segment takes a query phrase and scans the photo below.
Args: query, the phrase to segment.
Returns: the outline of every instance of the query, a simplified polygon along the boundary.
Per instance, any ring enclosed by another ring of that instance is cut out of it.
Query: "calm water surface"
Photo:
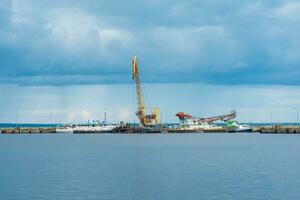
[[[148,200],[215,199],[279,199],[300,199],[300,135],[269,135],[247,134],[212,134],[134,135],[68,135],[51,134],[47,135],[0,135],[0,200],[55,200],[69,200],[109,199]]]

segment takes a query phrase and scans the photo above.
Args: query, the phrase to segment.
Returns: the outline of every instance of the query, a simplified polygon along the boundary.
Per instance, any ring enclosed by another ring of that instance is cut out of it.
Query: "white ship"
[[[104,124],[85,124],[77,125],[73,130],[73,132],[108,132],[114,130],[112,129],[116,127],[116,125],[103,123]]]
[[[104,123],[99,123],[98,121],[96,122],[91,122],[93,123],[88,122],[87,124],[76,124],[78,125],[72,124],[68,124],[62,127],[57,127],[56,130],[57,133],[71,133],[78,132],[76,133],[95,132],[108,132],[113,130],[116,126],[116,125]]]
[[[66,126],[58,127],[56,129],[56,133],[73,133],[74,127],[73,127],[69,125],[64,125]]]

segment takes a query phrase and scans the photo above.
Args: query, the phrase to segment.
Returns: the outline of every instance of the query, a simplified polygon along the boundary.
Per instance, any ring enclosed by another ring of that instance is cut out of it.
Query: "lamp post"
[[[299,126],[299,113],[297,108],[293,107],[292,109],[296,111],[296,125]]]
[[[51,128],[53,124],[53,114],[52,109],[50,115],[51,115],[50,117],[51,119],[51,123],[50,121],[51,124]]]
[[[277,104],[278,106],[278,102],[277,102],[273,104],[271,108],[271,125],[273,129],[274,123],[273,125],[273,120],[274,108]]]

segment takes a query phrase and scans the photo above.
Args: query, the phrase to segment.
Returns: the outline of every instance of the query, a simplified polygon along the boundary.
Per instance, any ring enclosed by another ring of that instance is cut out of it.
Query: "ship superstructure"
[[[189,114],[187,114],[183,112],[179,112],[175,115],[179,118],[179,127],[184,129],[197,130],[203,130],[210,129],[214,127],[213,122],[218,121],[222,121],[226,122],[227,121],[235,118],[237,114],[236,111],[233,111],[229,114],[223,115],[210,117],[204,118],[199,117],[195,117]]]

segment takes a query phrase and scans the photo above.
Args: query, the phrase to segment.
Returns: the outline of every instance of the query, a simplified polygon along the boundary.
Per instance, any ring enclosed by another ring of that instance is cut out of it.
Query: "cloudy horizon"
[[[118,123],[122,121],[133,123],[138,121],[135,115],[136,107],[135,84],[123,84],[105,85],[83,85],[61,86],[30,86],[22,87],[14,85],[0,85],[1,94],[0,103],[1,114],[0,117],[0,122],[16,123],[84,123],[90,120],[103,120],[106,111],[108,122]],[[160,107],[163,122],[179,122],[175,114],[182,111],[198,117],[206,117],[230,113],[233,109],[237,111],[237,120],[241,122],[252,122],[271,123],[271,113],[273,110],[273,122],[277,123],[290,122],[296,122],[299,109],[300,87],[292,86],[226,86],[199,84],[192,83],[188,84],[175,84],[143,84],[145,101],[147,107]]]
[[[161,105],[161,110],[169,121],[174,121],[174,111],[182,104],[181,110],[196,115],[206,116],[225,113],[236,108],[241,114],[240,121],[261,121],[268,122],[271,105],[279,103],[277,110],[279,121],[295,121],[295,109],[299,111],[300,75],[300,2],[291,0],[243,1],[236,2],[209,0],[196,1],[190,0],[183,2],[176,0],[159,1],[155,0],[133,1],[122,4],[118,1],[101,1],[91,0],[81,1],[65,0],[61,1],[5,0],[0,2],[0,98],[1,122],[13,122],[19,120],[31,122],[49,122],[49,110],[56,110],[56,120],[60,122],[80,121],[101,117],[104,109],[109,110],[114,121],[121,120],[134,121],[134,93],[131,88],[131,60],[133,55],[137,55],[142,79],[149,91],[149,99],[151,105]],[[183,103],[172,100],[183,94],[187,97],[182,99]],[[217,103],[215,98],[219,98],[227,103]],[[117,97],[119,93],[123,94],[123,102]],[[100,99],[106,99],[105,105],[101,104]],[[22,102],[23,97],[29,101]],[[47,102],[52,104],[50,109]],[[166,103],[171,99],[172,103]],[[204,90],[208,95],[203,94]]]

